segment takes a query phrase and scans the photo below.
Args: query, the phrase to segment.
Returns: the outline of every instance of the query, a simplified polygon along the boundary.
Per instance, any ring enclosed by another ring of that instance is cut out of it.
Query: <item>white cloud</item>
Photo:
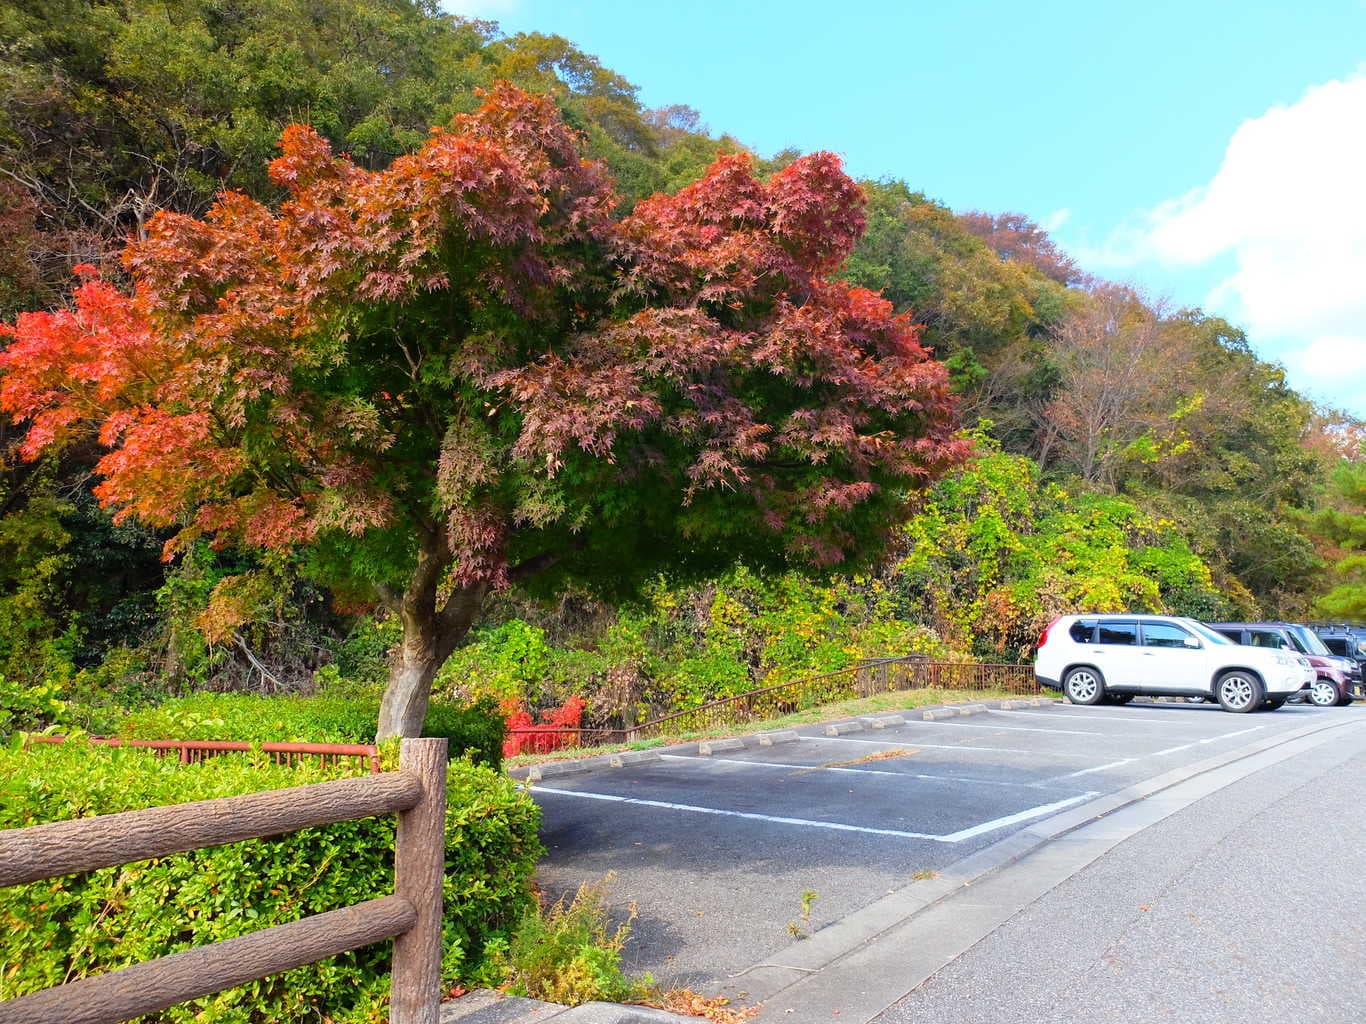
[[[1220,170],[1210,182],[1150,211],[1140,222],[1117,231],[1102,249],[1087,254],[1097,263],[1122,267],[1153,260],[1167,266],[1196,266],[1223,257],[1234,269],[1206,298],[1206,306],[1239,322],[1262,353],[1284,361],[1296,383],[1318,396],[1366,414],[1366,168],[1366,72],[1314,87],[1292,105],[1275,107],[1241,125],[1229,141]]]
[[[1057,232],[1070,218],[1072,211],[1068,208],[1060,208],[1045,216],[1040,225],[1047,233],[1052,234]]]

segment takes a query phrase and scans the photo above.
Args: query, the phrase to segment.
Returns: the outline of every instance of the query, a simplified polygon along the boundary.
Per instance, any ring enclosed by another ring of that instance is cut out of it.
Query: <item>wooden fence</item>
[[[403,739],[399,770],[273,791],[72,820],[0,832],[0,888],[375,815],[398,812],[394,894],[1,1002],[0,1024],[104,1024],[131,1019],[393,937],[391,1024],[436,1024],[439,1013],[447,739]]]

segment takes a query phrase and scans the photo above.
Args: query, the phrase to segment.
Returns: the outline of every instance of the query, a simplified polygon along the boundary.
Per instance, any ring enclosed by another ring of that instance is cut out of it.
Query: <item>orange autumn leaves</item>
[[[864,195],[829,153],[804,157],[761,182],[748,156],[721,157],[702,180],[615,219],[616,197],[604,167],[588,160],[551,100],[499,85],[484,103],[381,172],[358,168],[309,127],[288,128],[270,176],[287,195],[276,208],[227,192],[203,218],[162,212],[123,255],[131,292],[87,278],[67,309],[19,316],[0,355],[0,409],[27,423],[25,457],[90,438],[101,444],[99,498],[123,515],[179,530],[166,555],[200,536],[221,544],[275,549],[391,528],[442,531],[458,584],[506,584],[519,536],[612,526],[604,491],[649,480],[653,499],[674,503],[681,533],[709,515],[771,531],[793,555],[823,564],[838,561],[891,530],[880,513],[963,459],[944,371],[918,343],[916,326],[877,295],[830,279],[862,233]]]

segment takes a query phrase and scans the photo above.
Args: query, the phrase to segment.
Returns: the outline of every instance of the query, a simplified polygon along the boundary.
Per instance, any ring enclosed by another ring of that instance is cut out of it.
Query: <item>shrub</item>
[[[544,753],[565,748],[574,743],[581,725],[585,702],[580,696],[570,697],[561,707],[543,713],[540,722],[536,722],[520,701],[505,701],[502,707],[509,731],[515,730],[528,734],[509,735],[503,745],[504,757],[514,757],[524,753]]]
[[[61,699],[61,692],[56,686],[49,684],[28,685],[10,680],[0,673],[0,737],[4,737],[17,730],[37,731],[52,725],[64,726],[72,723],[67,702]]]
[[[0,890],[0,933],[5,934],[5,954],[0,966],[0,1000],[380,896],[392,891],[393,815],[350,822]],[[258,755],[229,755],[189,767],[134,749],[104,748],[71,741],[60,746],[0,751],[0,828],[18,828],[38,823],[305,784],[345,774],[345,770],[316,764],[282,767]],[[448,984],[478,977],[486,945],[506,948],[505,936],[535,903],[530,884],[538,854],[539,809],[504,776],[460,759],[449,765],[443,975]],[[386,941],[168,1010],[147,1019],[160,1022],[219,1021],[231,1023],[331,1019],[337,1022],[378,1019],[387,993],[391,944]]]
[[[332,697],[271,697],[248,694],[201,693],[167,701],[153,708],[129,713],[120,723],[117,732],[125,737],[144,739],[233,740],[272,742],[368,743],[374,742],[379,705],[376,699]],[[488,700],[465,705],[433,701],[428,713],[422,735],[448,738],[452,757],[469,754],[476,762],[495,769],[501,766],[505,726],[498,707]]]
[[[501,949],[493,958],[505,971],[507,992],[572,1006],[595,1000],[620,1001],[639,995],[653,982],[648,976],[636,983],[625,975],[621,967],[621,954],[637,912],[632,904],[628,918],[613,930],[609,922],[606,892],[614,875],[610,873],[597,884],[582,884],[568,905],[563,898],[548,909],[532,908],[526,912],[505,949]]]

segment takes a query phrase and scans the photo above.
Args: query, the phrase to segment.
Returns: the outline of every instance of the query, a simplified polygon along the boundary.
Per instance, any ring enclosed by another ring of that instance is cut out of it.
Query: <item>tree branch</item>
[[[520,583],[537,575],[556,564],[560,559],[560,554],[547,551],[526,559],[509,569],[508,574],[509,581],[513,583]]]
[[[266,669],[266,668],[254,654],[239,633],[234,632],[233,637],[234,643],[243,653],[252,667],[259,671],[264,679],[269,680],[278,689],[283,689],[284,687],[280,680]]]

